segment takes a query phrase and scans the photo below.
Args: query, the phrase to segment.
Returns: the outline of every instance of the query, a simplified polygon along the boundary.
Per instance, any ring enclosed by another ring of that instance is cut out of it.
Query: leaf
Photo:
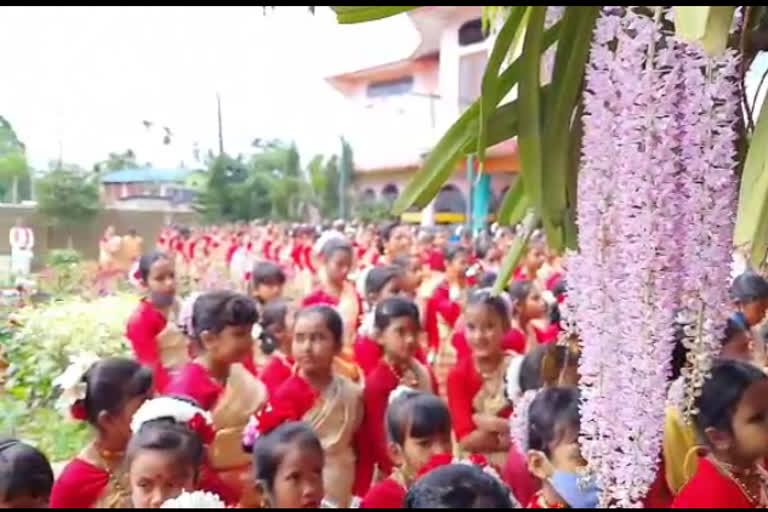
[[[497,216],[498,223],[502,225],[515,225],[523,219],[530,206],[524,190],[523,180],[518,177],[514,185],[509,189],[505,195]]]
[[[542,198],[546,198],[542,205],[545,226],[549,225],[548,240],[551,247],[559,252],[565,244],[565,225],[568,221],[567,216],[567,186],[571,138],[571,120],[583,86],[583,80],[589,54],[594,26],[599,13],[599,6],[572,6],[567,8],[563,17],[563,27],[556,54],[551,93],[547,95],[544,143],[547,150],[543,155],[544,164],[542,170]]]
[[[737,216],[734,235],[734,242],[737,247],[751,246],[752,262],[757,268],[763,263],[768,247],[768,154],[765,150],[768,146],[768,100],[763,105],[753,133],[742,174]]]
[[[331,6],[331,9],[336,13],[338,23],[343,24],[348,24],[359,23],[381,19],[389,17],[418,8],[419,6]]]
[[[541,212],[542,196],[542,167],[543,161],[541,141],[540,66],[540,56],[543,50],[542,37],[545,19],[546,6],[532,6],[529,22],[525,36],[523,50],[519,60],[521,66],[519,88],[519,111],[520,127],[518,137],[519,151],[522,170],[522,177],[526,193],[535,209]]]
[[[497,102],[492,101],[496,98],[499,81],[499,71],[518,30],[520,24],[526,11],[526,7],[520,6],[512,6],[507,18],[498,35],[487,63],[482,82],[481,88],[479,128],[477,142],[477,157],[480,163],[481,173],[484,164],[486,145],[488,119]]]
[[[493,288],[494,293],[498,294],[503,291],[510,279],[521,257],[538,221],[538,217],[534,212],[529,212],[523,222],[523,228],[521,233],[516,238],[505,259],[500,270]]]
[[[449,177],[455,172],[457,164],[470,148],[477,134],[480,99],[477,99],[454,123],[433,148],[422,167],[411,180],[393,206],[393,214],[400,215],[413,206],[424,207],[432,200]],[[520,61],[519,58],[507,67],[499,78],[494,104],[498,104],[518,81]],[[544,34],[542,46],[544,50],[556,42],[559,34],[560,23],[557,23]]]
[[[735,11],[736,6],[675,6],[675,25],[676,35],[685,41],[700,45],[708,55],[712,56],[721,54],[726,50],[729,33]]]

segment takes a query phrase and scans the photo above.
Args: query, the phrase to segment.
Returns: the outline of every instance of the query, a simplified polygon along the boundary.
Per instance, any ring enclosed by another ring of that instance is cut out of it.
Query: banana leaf
[[[764,101],[749,147],[741,179],[741,184],[734,238],[734,242],[737,247],[751,246],[751,257],[753,265],[759,268],[765,259],[768,248],[768,151],[768,101]]]
[[[331,8],[336,14],[338,23],[343,24],[350,24],[359,23],[381,19],[389,17],[418,8],[419,6],[331,6]]]
[[[729,33],[735,11],[736,6],[675,6],[675,28],[677,36],[688,42],[700,45],[706,53],[712,56],[721,54],[726,50]]]

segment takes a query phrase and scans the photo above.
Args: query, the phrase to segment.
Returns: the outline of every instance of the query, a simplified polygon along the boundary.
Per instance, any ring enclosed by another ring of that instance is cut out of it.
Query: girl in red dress
[[[404,508],[404,502],[407,491],[425,465],[436,455],[450,453],[452,449],[450,414],[444,402],[433,394],[415,391],[405,391],[388,405],[386,415],[386,428],[388,440],[388,452],[395,467],[389,477],[372,486],[363,499],[361,508]]]
[[[253,416],[243,435],[243,445],[249,447],[262,434],[287,421],[303,421],[309,424],[322,443],[326,458],[323,474],[326,496],[338,506],[345,507],[351,503],[355,480],[356,455],[355,450],[355,441],[363,416],[362,394],[360,388],[347,379],[334,373],[334,358],[341,349],[343,325],[339,313],[325,304],[300,310],[296,317],[294,330],[293,353],[296,363],[296,371],[270,398],[266,406]]]
[[[126,460],[131,488],[132,503],[135,508],[160,508],[167,500],[175,498],[184,492],[191,492],[198,489],[218,493],[221,483],[213,479],[206,463],[206,446],[212,441],[215,434],[212,425],[212,419],[209,414],[190,402],[178,398],[162,397],[144,403],[134,416],[131,423],[133,434],[127,450]]]
[[[542,482],[542,487],[526,508],[596,508],[598,504],[598,491],[594,481],[584,481],[583,471],[586,466],[586,462],[581,455],[578,441],[580,425],[579,394],[577,389],[569,388],[549,388],[541,391],[532,402],[528,414],[527,449],[529,470]]]
[[[512,403],[506,395],[505,381],[516,357],[514,353],[503,350],[502,340],[509,327],[508,309],[504,300],[499,296],[495,296],[488,290],[479,290],[471,293],[466,310],[466,324],[467,340],[472,353],[471,357],[460,360],[448,375],[448,403],[451,411],[456,438],[463,453],[484,454],[494,466],[501,467],[505,463],[510,444],[508,419],[512,411]]]
[[[189,360],[189,352],[187,340],[177,323],[180,307],[176,297],[176,281],[175,266],[171,258],[160,252],[152,252],[141,257],[138,269],[138,276],[141,284],[147,292],[147,296],[141,300],[137,309],[128,321],[126,336],[130,340],[136,359],[153,370],[157,391],[163,393],[170,382],[174,372],[178,372]]]
[[[366,377],[377,365],[383,354],[381,346],[376,340],[376,334],[374,324],[374,311],[377,304],[382,300],[400,294],[402,279],[402,270],[395,266],[377,266],[370,269],[365,275],[364,288],[369,311],[363,319],[354,347],[355,360],[362,370]]]
[[[153,387],[152,371],[129,359],[107,357],[88,367],[84,364],[79,370],[76,363],[59,379],[73,379],[66,383],[60,382],[64,390],[64,395],[72,398],[71,412],[74,418],[88,423],[96,430],[96,438],[74,459],[68,463],[54,485],[51,496],[51,508],[131,508],[130,488],[124,462],[125,449],[131,437],[130,423],[133,415],[150,395]],[[84,397],[81,384],[85,384]]]
[[[550,324],[548,316],[548,307],[542,296],[542,291],[534,281],[517,281],[510,286],[509,293],[513,302],[512,319],[512,325],[514,336],[521,340],[525,340],[525,352],[532,350],[536,345],[556,342],[560,330],[558,324]]]
[[[381,255],[378,259],[377,264],[386,265],[392,265],[398,257],[408,255],[411,249],[412,241],[411,231],[409,226],[400,224],[399,221],[395,221],[382,227],[379,233],[380,251]]]
[[[292,375],[295,362],[292,356],[292,338],[296,312],[291,304],[284,301],[275,301],[267,304],[263,310],[261,320],[265,340],[262,344],[262,353],[269,357],[260,376],[270,395],[274,394],[283,382]]]
[[[346,278],[352,269],[353,252],[352,247],[343,239],[333,238],[324,244],[322,251],[323,262],[319,275],[319,286],[303,300],[302,306],[327,305],[334,307],[341,316],[343,323],[343,341],[342,348],[335,362],[337,372],[345,376],[354,382],[362,381],[361,371],[354,361],[354,343],[363,315],[363,307],[362,300],[353,284]]]
[[[324,508],[324,485],[323,474],[325,462],[324,450],[319,439],[307,424],[298,422],[288,422],[256,438],[253,448],[253,458],[255,470],[255,486],[261,497],[258,508],[295,509],[311,509]]]
[[[33,447],[18,440],[7,438],[0,440],[0,488],[2,492],[0,496],[0,507],[10,509],[29,509],[48,508],[54,479],[54,475],[50,464],[45,455]]]
[[[427,369],[415,357],[418,347],[418,336],[420,331],[418,309],[412,301],[398,297],[392,297],[382,301],[376,306],[375,315],[376,338],[383,348],[384,354],[374,369],[366,378],[364,389],[365,416],[358,439],[358,462],[356,495],[360,496],[365,495],[377,469],[383,474],[388,475],[393,470],[393,463],[387,448],[387,439],[384,431],[385,423],[385,416],[391,393],[401,386],[424,392],[434,392],[435,385]]]
[[[716,363],[695,404],[699,412],[693,419],[698,435],[705,441],[708,454],[699,460],[696,474],[675,499],[671,508],[765,508],[768,504],[768,477],[764,465],[768,451],[768,379],[764,373],[752,365],[743,362],[723,360]]]
[[[459,246],[452,246],[447,249],[445,254],[446,266],[445,279],[433,292],[426,306],[425,324],[429,344],[428,361],[433,365],[437,378],[441,397],[446,395],[446,382],[449,371],[456,364],[457,354],[452,342],[455,325],[461,314],[468,290],[466,276],[469,254],[467,250]]]
[[[253,341],[252,332],[258,317],[253,301],[243,295],[227,291],[205,293],[194,301],[190,336],[199,350],[198,357],[184,367],[177,378],[168,386],[167,393],[191,398],[212,415],[215,433],[210,452],[210,465],[226,486],[225,501],[238,502],[242,505],[251,504],[250,485],[251,459],[241,448],[241,434],[251,415],[265,403],[267,398],[267,388],[242,364],[252,353]]]

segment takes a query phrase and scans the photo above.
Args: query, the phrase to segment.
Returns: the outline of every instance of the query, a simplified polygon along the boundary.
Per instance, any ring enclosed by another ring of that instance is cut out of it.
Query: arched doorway
[[[435,213],[454,213],[465,214],[467,209],[467,204],[466,199],[462,191],[454,185],[448,184],[442,188],[435,199],[434,208]]]
[[[399,192],[398,187],[394,184],[389,183],[382,190],[381,195],[383,200],[388,203],[393,203],[397,198]]]

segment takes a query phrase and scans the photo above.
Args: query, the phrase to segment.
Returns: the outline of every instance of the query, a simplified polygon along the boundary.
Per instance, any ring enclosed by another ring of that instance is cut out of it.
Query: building
[[[188,169],[133,168],[120,170],[106,174],[102,179],[102,197],[107,207],[121,209],[184,211],[191,211],[191,206],[196,196],[196,192],[201,172]]]
[[[482,32],[482,6],[427,6],[411,11],[407,15],[420,36],[421,42],[413,52],[399,60],[331,76],[326,79],[350,102],[355,132],[345,134],[354,151],[356,189],[365,201],[393,201],[422,164],[424,158],[447,129],[480,94],[482,78],[493,41]],[[514,182],[519,166],[516,142],[509,141],[489,149],[485,165],[486,174],[474,193],[475,203],[489,204],[490,214],[494,211],[507,188]],[[407,214],[407,219],[425,222],[461,222],[467,210],[469,189],[466,161],[462,161],[456,173],[425,212]]]

